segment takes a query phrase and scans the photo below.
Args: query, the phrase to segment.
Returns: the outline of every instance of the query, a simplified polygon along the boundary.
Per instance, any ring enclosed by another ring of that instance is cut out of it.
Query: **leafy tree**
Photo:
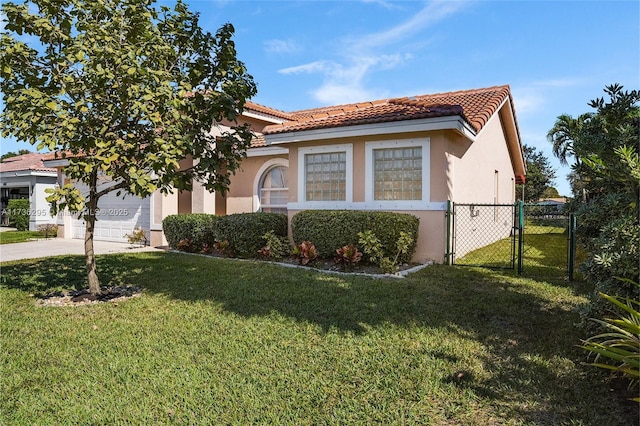
[[[543,192],[541,195],[541,198],[559,198],[560,196],[559,192],[558,191],[555,187],[547,187]]]
[[[517,192],[517,198],[522,200],[522,192],[524,189],[524,202],[531,202],[539,200],[547,190],[551,187],[556,176],[555,171],[551,166],[547,157],[542,152],[538,151],[535,147],[524,145],[525,158],[527,170],[526,183],[518,187]]]
[[[10,158],[31,153],[31,151],[27,149],[20,149],[17,153],[12,151],[6,153],[1,155],[0,157],[0,161],[1,161],[7,158]]]
[[[256,87],[244,64],[238,60],[232,37],[235,28],[227,22],[213,35],[200,29],[198,14],[192,13],[180,0],[172,7],[155,8],[152,0],[33,0],[20,5],[4,3],[5,29],[0,40],[0,52],[3,58],[0,74],[5,110],[0,117],[0,129],[4,136],[10,135],[42,149],[57,150],[69,160],[64,172],[68,177],[87,186],[87,195],[70,185],[61,186],[48,198],[55,211],[65,208],[82,213],[86,222],[85,250],[88,283],[91,293],[100,293],[93,248],[93,235],[99,198],[111,192],[124,192],[144,197],[158,191],[191,190],[193,180],[200,180],[208,190],[227,191],[230,177],[245,155],[252,136],[247,125],[237,125],[236,117],[241,113],[246,100],[256,94]],[[213,124],[231,122],[231,130],[215,137],[210,131]],[[194,158],[192,166],[180,169],[179,161]]]
[[[571,136],[572,151],[576,157],[576,162],[572,165],[571,182],[575,194],[582,192],[583,196],[575,198],[572,209],[578,213],[580,241],[588,253],[587,261],[581,266],[586,279],[595,285],[596,290],[584,312],[585,316],[603,317],[608,307],[598,295],[598,291],[617,297],[638,299],[638,287],[628,284],[632,281],[638,282],[640,277],[640,212],[638,204],[640,196],[640,163],[637,148],[640,137],[640,92],[636,90],[624,91],[622,85],[614,84],[604,88],[608,100],[603,97],[593,100],[587,104],[596,111],[579,116],[584,118]],[[614,277],[622,277],[622,281]]]

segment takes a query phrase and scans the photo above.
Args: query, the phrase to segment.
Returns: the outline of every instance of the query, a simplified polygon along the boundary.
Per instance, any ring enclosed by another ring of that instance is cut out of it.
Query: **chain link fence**
[[[453,224],[451,260],[454,265],[481,266],[493,268],[511,269],[515,268],[516,238],[516,209],[513,205],[465,204],[454,203],[452,212]]]
[[[562,205],[548,204],[526,204],[519,203],[503,205],[450,203],[447,212],[447,246],[445,256],[446,263],[467,266],[477,266],[501,269],[517,269],[520,274],[525,270],[530,274],[568,273],[568,279],[573,279],[573,260],[575,256],[575,218],[566,214]]]

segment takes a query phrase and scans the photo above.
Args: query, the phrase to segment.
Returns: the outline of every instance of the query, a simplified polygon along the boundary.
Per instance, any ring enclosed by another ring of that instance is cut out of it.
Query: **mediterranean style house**
[[[43,161],[46,155],[37,153],[29,153],[4,159],[0,164],[0,205],[2,212],[1,226],[8,225],[8,218],[5,212],[10,199],[29,199],[29,230],[35,231],[39,225],[56,223],[56,218],[50,215],[50,207],[46,199],[46,189],[55,187],[57,180],[57,172],[56,168],[45,167]]]
[[[420,262],[428,260],[442,261],[447,239],[445,212],[448,200],[460,203],[505,204],[515,202],[515,185],[524,183],[526,169],[513,100],[509,85],[325,107],[292,112],[285,112],[248,102],[239,121],[251,124],[255,137],[239,172],[232,176],[230,188],[226,196],[209,192],[196,182],[192,191],[166,195],[157,193],[148,198],[105,196],[100,201],[101,216],[96,224],[96,239],[126,241],[125,235],[136,227],[149,231],[151,245],[167,244],[162,232],[162,219],[170,214],[203,212],[223,215],[244,212],[266,211],[286,213],[290,219],[299,211],[310,209],[382,210],[410,213],[420,218],[419,239],[414,259]],[[61,237],[82,238],[84,231],[82,220],[62,214],[58,221]],[[62,160],[50,160],[48,166],[62,167]],[[65,177],[59,172],[60,184]],[[184,160],[186,168],[190,160]]]

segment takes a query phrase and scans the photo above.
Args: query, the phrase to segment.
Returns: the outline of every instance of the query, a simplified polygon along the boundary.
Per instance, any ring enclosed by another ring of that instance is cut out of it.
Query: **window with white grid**
[[[373,149],[374,175],[374,200],[422,200],[422,147],[406,147],[404,148]]]
[[[263,175],[260,187],[260,210],[264,212],[283,213],[287,213],[288,191],[288,168],[284,166],[274,166],[267,170]]]
[[[305,155],[305,171],[306,193],[305,197],[307,201],[346,201],[346,152],[331,152],[333,153],[311,154]]]
[[[368,203],[372,203],[379,206],[420,208],[417,203],[429,202],[429,152],[430,142],[427,138],[411,140],[394,140],[374,142],[367,142],[365,150],[366,161],[365,174],[365,198]]]
[[[299,201],[309,203],[346,202],[351,202],[351,182],[352,145],[332,145],[330,146],[323,146],[300,148],[299,153],[299,166],[302,177],[299,195]]]

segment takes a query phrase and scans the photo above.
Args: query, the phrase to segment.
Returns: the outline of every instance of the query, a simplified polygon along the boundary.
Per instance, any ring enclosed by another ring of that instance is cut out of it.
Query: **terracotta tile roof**
[[[254,131],[254,136],[251,142],[250,148],[253,148],[266,147],[267,145],[263,134],[255,132]]]
[[[262,105],[249,101],[245,102],[245,110],[250,110],[256,112],[273,116],[282,119],[288,120],[292,120],[293,116],[289,113],[279,110]]]
[[[56,172],[56,168],[49,168],[44,166],[43,161],[48,154],[32,153],[6,158],[0,164],[0,173],[9,172],[27,171],[46,172]]]
[[[480,89],[468,90],[410,97],[398,98],[296,111],[289,114],[295,119],[279,124],[270,125],[264,128],[264,134],[272,134],[337,127],[418,119],[453,116],[460,116],[478,133],[498,108],[507,98],[511,101],[510,89],[508,85]]]

